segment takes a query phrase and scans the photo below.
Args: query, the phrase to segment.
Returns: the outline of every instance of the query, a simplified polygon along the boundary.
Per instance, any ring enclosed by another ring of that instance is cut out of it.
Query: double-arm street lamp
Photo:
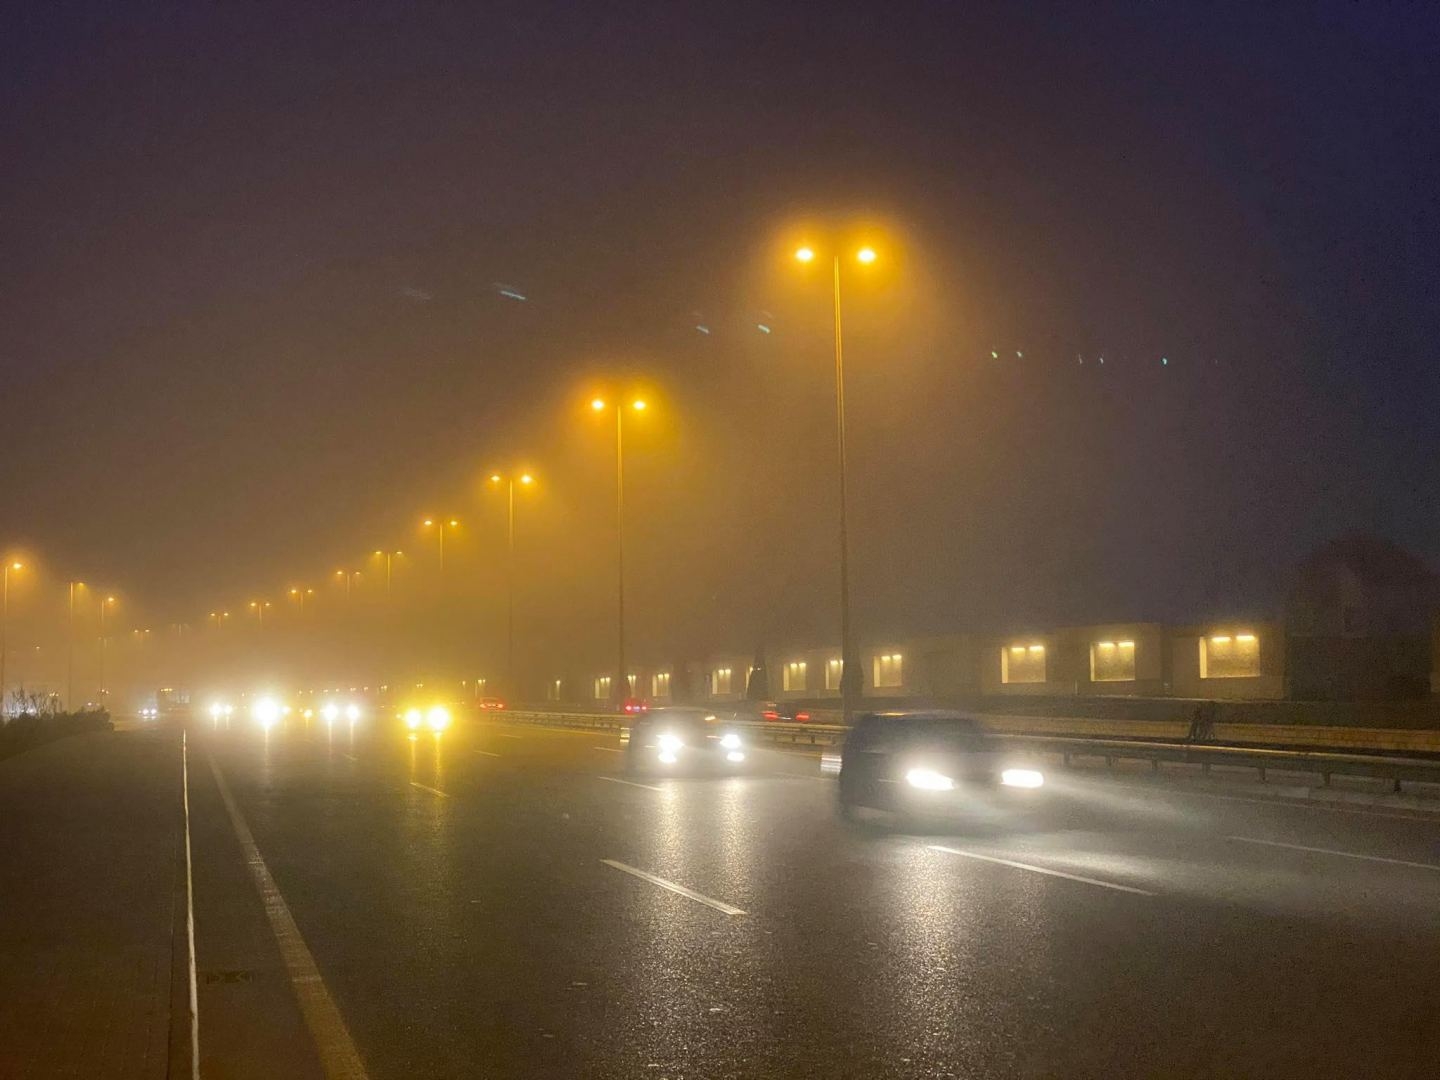
[[[611,685],[611,700],[621,704],[630,696],[626,662],[625,633],[625,563],[624,524],[624,466],[623,447],[624,417],[627,411],[639,414],[647,409],[646,400],[637,397],[627,405],[618,401],[613,404],[600,396],[591,401],[591,409],[598,414],[612,408],[615,415],[616,510],[617,546],[617,670]]]
[[[383,560],[385,569],[385,586],[387,601],[390,597],[392,592],[393,559],[397,557],[403,557],[403,551],[387,551],[377,550],[373,552],[375,558]]]
[[[841,287],[842,256],[838,250],[831,254],[833,271],[832,280],[835,387],[839,504],[838,541],[839,547],[839,592],[841,635],[841,671],[840,690],[845,724],[849,724],[861,694],[862,675],[854,648],[851,625],[849,586],[848,499],[845,395],[844,382]],[[878,260],[874,248],[863,246],[853,252],[853,260],[861,266],[872,266]],[[817,258],[816,249],[803,245],[794,252],[795,259],[802,264],[812,264]]]
[[[439,570],[443,575],[445,560],[445,535],[447,527],[452,530],[459,527],[459,521],[453,518],[449,519],[425,518],[422,523],[424,528],[436,528],[438,536]]]
[[[532,474],[525,472],[517,475],[494,473],[489,478],[490,483],[498,488],[503,486],[507,496],[507,635],[506,683],[505,692],[513,699],[516,695],[514,660],[515,558],[515,490],[518,483],[523,489],[532,486],[535,482]]]

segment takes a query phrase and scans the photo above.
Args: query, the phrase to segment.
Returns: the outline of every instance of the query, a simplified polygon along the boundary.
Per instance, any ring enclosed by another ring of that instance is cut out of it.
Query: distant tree
[[[757,646],[755,657],[746,689],[746,699],[752,701],[759,701],[768,700],[770,696],[768,673],[763,646]]]

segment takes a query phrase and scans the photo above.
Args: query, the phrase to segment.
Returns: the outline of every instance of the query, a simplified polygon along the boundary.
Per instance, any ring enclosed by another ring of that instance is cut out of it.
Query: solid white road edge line
[[[191,1080],[200,1080],[199,1052],[198,987],[196,963],[193,874],[188,777],[188,742],[186,733],[182,730],[182,793],[184,810],[187,907],[188,980],[191,1046]]]
[[[449,794],[441,790],[421,784],[417,782],[411,781],[411,786],[443,798],[450,798]]]
[[[333,1080],[366,1080],[367,1073],[349,1032],[288,907],[258,849],[246,822],[232,796],[216,761],[212,756],[210,763],[223,802],[230,817],[233,828],[255,881],[304,1018],[309,1029],[326,1075]]]
[[[473,752],[480,755],[498,758],[502,756],[497,753],[478,749]]]
[[[618,753],[622,752],[621,748],[611,747],[596,746],[591,749],[602,751]]]
[[[665,788],[602,775],[597,778],[605,781],[654,791],[665,791]]]
[[[1133,887],[1091,878],[1025,863],[938,845],[926,845],[931,850],[946,853],[1078,882],[1143,896],[1155,896],[1155,893]]]
[[[634,867],[612,859],[601,859],[603,864],[626,873],[731,916],[746,915],[745,911]]]
[[[1440,872],[1440,865],[1417,862],[1316,847],[1292,844],[1255,838],[1236,836],[1226,837],[1233,841],[1310,853],[1320,854]]]

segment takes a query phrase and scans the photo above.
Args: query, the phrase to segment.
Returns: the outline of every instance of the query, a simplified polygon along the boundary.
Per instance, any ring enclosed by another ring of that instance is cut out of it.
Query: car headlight
[[[346,706],[345,711],[346,718],[351,721],[357,721],[361,715],[361,708],[356,704],[352,703]]]
[[[338,718],[340,710],[337,704],[330,702],[324,705],[321,710],[322,717],[328,722],[332,722]]]
[[[423,720],[423,715],[419,709],[415,708],[411,708],[406,711],[403,718],[406,725],[411,730],[418,729]]]
[[[741,749],[741,740],[738,734],[732,733],[727,733],[720,738],[720,744],[722,748],[732,751]]]
[[[1003,770],[1001,774],[1001,785],[1023,788],[1040,788],[1044,782],[1043,774],[1037,770],[1025,768],[1013,768]]]
[[[448,727],[451,721],[451,716],[449,710],[443,706],[433,706],[426,715],[427,723],[431,730],[440,731]]]
[[[262,727],[268,729],[274,726],[280,719],[283,713],[282,706],[271,698],[262,698],[252,707],[252,714]]]
[[[905,779],[909,785],[918,789],[934,791],[946,791],[953,790],[955,786],[954,780],[929,768],[914,768],[906,772]]]
[[[659,748],[663,753],[674,754],[680,750],[684,744],[682,738],[674,733],[667,732],[659,735],[657,741]]]

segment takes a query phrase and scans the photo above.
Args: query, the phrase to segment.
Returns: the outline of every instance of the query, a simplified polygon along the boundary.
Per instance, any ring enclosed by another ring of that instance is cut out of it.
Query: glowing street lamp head
[[[637,411],[644,411],[647,407],[647,403],[642,399],[637,399],[632,403],[632,407]]]
[[[807,246],[802,246],[795,251],[795,258],[802,263],[810,263],[815,257],[815,253],[813,249]]]
[[[859,262],[866,265],[873,264],[877,258],[876,252],[871,248],[867,246],[862,248],[857,252],[856,257]]]
[[[521,475],[519,479],[522,485],[531,485],[534,481],[534,477],[530,474],[526,473]]]
[[[591,400],[591,408],[596,411],[603,411],[606,407],[606,402],[601,398],[598,397]]]
[[[427,518],[423,520],[423,525],[426,527],[430,527],[434,525],[433,519]]]
[[[490,476],[489,478],[492,483],[499,483],[502,481],[502,477],[500,474],[496,473]]]
[[[17,571],[24,569],[24,564],[19,561],[13,561],[10,565],[9,569]]]
[[[451,527],[458,527],[459,523],[457,519],[452,519],[447,523]]]

